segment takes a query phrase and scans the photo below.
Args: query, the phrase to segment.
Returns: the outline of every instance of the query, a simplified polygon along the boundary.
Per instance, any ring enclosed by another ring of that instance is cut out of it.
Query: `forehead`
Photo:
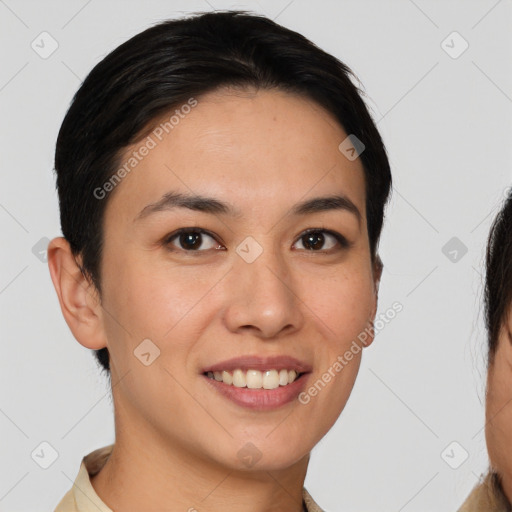
[[[223,89],[201,96],[178,107],[156,120],[143,139],[126,149],[121,158],[121,165],[129,170],[117,186],[108,208],[120,211],[132,219],[146,204],[156,201],[166,192],[174,191],[213,196],[256,213],[263,213],[286,202],[292,203],[308,197],[329,193],[343,193],[359,206],[364,217],[365,183],[361,159],[349,160],[339,151],[339,146],[347,137],[347,133],[332,115],[316,103],[304,97],[277,90],[243,90]],[[134,164],[131,169],[127,162]]]

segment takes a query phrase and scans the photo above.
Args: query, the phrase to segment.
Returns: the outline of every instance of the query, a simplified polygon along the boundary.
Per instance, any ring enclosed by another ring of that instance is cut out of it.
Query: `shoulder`
[[[303,489],[303,500],[306,506],[307,510],[307,512],[325,512],[324,510],[319,507],[319,506],[313,499],[304,486]]]
[[[72,489],[71,488],[64,496],[58,504],[54,511],[55,512],[78,512],[77,506]]]
[[[72,487],[63,497],[53,512],[87,512],[91,511],[98,512],[111,512],[109,508],[103,503],[96,493],[89,478],[98,473],[103,466],[110,455],[114,445],[112,444],[107,446],[97,449],[83,457],[79,470]]]

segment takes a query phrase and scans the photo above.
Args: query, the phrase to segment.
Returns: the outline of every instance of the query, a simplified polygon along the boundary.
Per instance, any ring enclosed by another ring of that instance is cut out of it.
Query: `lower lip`
[[[294,401],[305,387],[309,373],[305,373],[290,384],[273,389],[252,389],[245,387],[241,388],[212,379],[203,374],[203,376],[214,389],[238,405],[254,410],[264,411],[276,409]]]

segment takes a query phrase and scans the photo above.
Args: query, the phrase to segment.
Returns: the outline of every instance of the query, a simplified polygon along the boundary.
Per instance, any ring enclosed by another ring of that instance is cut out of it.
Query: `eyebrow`
[[[221,201],[212,197],[190,194],[186,194],[174,192],[168,192],[161,197],[157,202],[146,205],[135,218],[134,222],[147,217],[157,212],[168,211],[177,208],[184,208],[216,215],[226,215],[235,218],[239,218],[243,215],[240,210],[229,204]],[[362,217],[360,212],[356,205],[347,197],[343,195],[330,195],[328,196],[318,197],[298,203],[292,207],[291,214],[298,216],[334,210],[342,210],[353,214],[357,218],[359,225]]]

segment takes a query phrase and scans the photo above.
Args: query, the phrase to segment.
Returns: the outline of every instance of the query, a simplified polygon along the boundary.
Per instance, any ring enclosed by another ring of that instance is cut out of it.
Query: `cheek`
[[[150,264],[120,254],[114,264],[105,259],[105,308],[108,312],[105,317],[110,345],[122,343],[124,348],[129,347],[131,352],[144,339],[149,338],[158,346],[163,347],[172,340],[173,347],[179,351],[181,345],[185,348],[191,339],[195,339],[193,330],[198,334],[208,325],[225,305],[222,299],[233,295],[224,286],[233,286],[228,281],[222,281],[226,268],[201,269],[196,266],[175,266]],[[351,342],[366,328],[375,303],[371,273],[359,263],[364,259],[361,254],[344,268],[327,273],[312,269],[296,269],[300,274],[296,281],[297,287],[292,290],[297,297],[296,307],[302,308],[305,316],[312,316],[309,320],[321,334],[327,344],[329,352],[338,351]]]
[[[354,271],[338,277],[309,283],[315,289],[315,294],[309,294],[306,305],[314,314],[311,318],[322,338],[316,349],[317,362],[316,375],[302,397],[302,403],[306,403],[316,411],[325,434],[336,420],[343,409],[350,395],[358,373],[363,350],[361,342],[369,339],[369,322],[375,303],[373,280],[363,272],[358,273]]]
[[[512,451],[508,448],[512,443],[512,375],[511,370],[503,355],[499,351],[496,355],[494,365],[489,371],[487,386],[486,407],[486,424],[485,433],[487,446],[491,463],[502,475],[508,481],[512,480]]]
[[[315,290],[314,295],[309,294],[309,299],[305,301],[325,324],[327,329],[326,334],[327,338],[334,338],[346,342],[348,338],[355,339],[360,332],[366,328],[375,304],[375,297],[373,289],[373,284],[369,276],[355,272],[339,278],[326,280],[321,283],[311,283],[311,287]]]
[[[110,282],[111,296],[111,303],[119,313],[128,323],[139,325],[143,329],[152,329],[155,335],[161,336],[181,318],[187,315],[211,286],[210,280],[206,281],[199,276],[196,270],[164,267],[160,268],[156,265],[143,264],[136,261],[126,261],[112,270]]]

